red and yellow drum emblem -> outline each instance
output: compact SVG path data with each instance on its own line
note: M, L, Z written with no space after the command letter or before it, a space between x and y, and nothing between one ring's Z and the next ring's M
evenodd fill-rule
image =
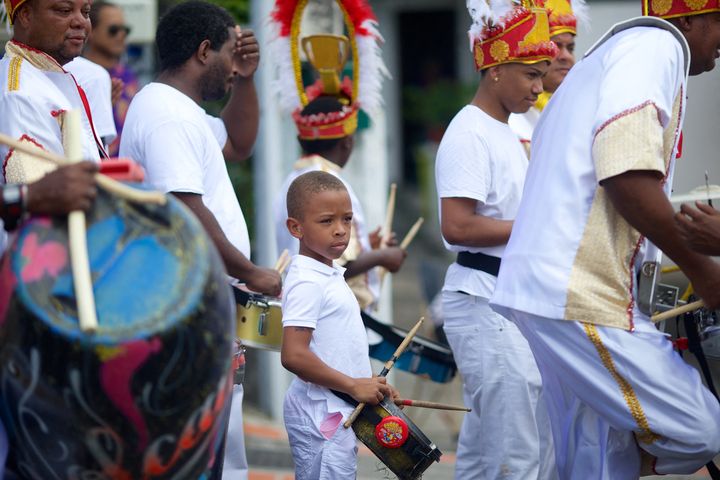
M405 444L408 438L408 425L402 418L395 416L387 416L375 427L375 436L378 442L383 446L387 448L398 448Z

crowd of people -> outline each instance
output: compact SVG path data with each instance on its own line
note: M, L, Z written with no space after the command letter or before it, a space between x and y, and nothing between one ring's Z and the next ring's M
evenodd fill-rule
M668 200L686 112L687 78L713 70L720 51L720 3L716 0L642 1L643 16L617 24L575 65L575 36L586 17L583 0L502 1L469 0L471 53L478 72L476 94L449 124L438 150L435 171L443 243L457 258L448 270L442 292L444 330L462 376L464 401L473 411L465 416L458 441L456 479L630 479L649 474L692 474L720 453L720 404L651 320L638 288L639 269L664 253L682 269L709 310L720 307L720 266L710 256L720 254L720 213L706 205L685 206L676 214ZM178 199L194 213L219 253L232 286L283 299L282 365L297 376L285 396L284 419L298 479L348 479L356 477L357 437L342 425L354 408L333 390L369 405L400 395L385 379L372 375L361 311L372 312L379 298L382 269L396 273L407 255L388 232L370 231L359 199L341 173L352 153L362 96L349 83L328 77L298 94L302 101L293 112L302 154L282 185L274 206L278 252L287 249L294 257L284 281L278 271L252 263L248 228L225 165L249 158L258 133L260 112L254 79L264 47L223 8L198 0L176 4L161 19L157 27L158 76L142 89L121 59L129 30L117 5L86 0L5 0L13 35L0 62L0 132L27 145L63 155L68 147L63 112L81 111L83 162L56 168L14 148L0 145L3 162L0 207L4 229L11 233L30 215L58 215L91 208L97 192L94 177L100 163L117 153L142 165L147 184ZM233 385L229 426L211 478L245 479L249 475L242 428L243 386ZM14 476L12 436L0 428L0 478L7 455L7 477ZM201 104L230 95L219 117L208 115ZM289 17L279 1L274 17Z

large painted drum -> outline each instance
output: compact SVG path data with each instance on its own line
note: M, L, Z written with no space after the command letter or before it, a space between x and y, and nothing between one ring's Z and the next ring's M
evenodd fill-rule
M173 197L164 205L139 205L116 199L101 190L91 212L87 215L88 247L99 326L97 333L84 333L79 330L68 246L67 220L63 218L34 218L23 226L0 264L0 411L10 444L8 470L29 479L197 479L206 477L218 452L227 419L232 380L231 365L235 315L234 303L220 259L198 221Z

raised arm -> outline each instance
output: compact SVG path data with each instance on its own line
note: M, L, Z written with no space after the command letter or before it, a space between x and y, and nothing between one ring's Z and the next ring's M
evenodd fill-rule
M252 30L242 30L236 26L237 39L233 62L234 79L230 99L221 113L228 135L228 139L223 149L224 158L229 161L244 161L251 155L258 132L259 118L259 108L258 99L254 83L254 74L259 65L260 53L258 42Z

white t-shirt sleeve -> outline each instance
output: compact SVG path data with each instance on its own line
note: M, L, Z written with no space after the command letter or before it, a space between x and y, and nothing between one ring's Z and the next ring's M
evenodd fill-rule
M492 172L489 151L484 141L477 133L466 131L457 134L441 144L437 157L436 176L437 190L440 198L470 198L485 203L492 187Z
M318 321L322 313L323 295L323 287L316 282L302 280L290 286L288 290L283 293L283 302L282 306L283 320L282 318L283 327L303 327L315 329Z
M206 114L206 120L212 132L221 148L224 148L228 138L228 133L224 121L220 118L216 117Z
M146 143L144 147L145 157L142 162L146 170L146 176L149 183L155 188L164 192L173 192L192 193L201 195L205 193L203 182L204 174L204 157L206 139L199 128L191 122L181 121L170 121L157 126L152 132L148 132L144 137Z

